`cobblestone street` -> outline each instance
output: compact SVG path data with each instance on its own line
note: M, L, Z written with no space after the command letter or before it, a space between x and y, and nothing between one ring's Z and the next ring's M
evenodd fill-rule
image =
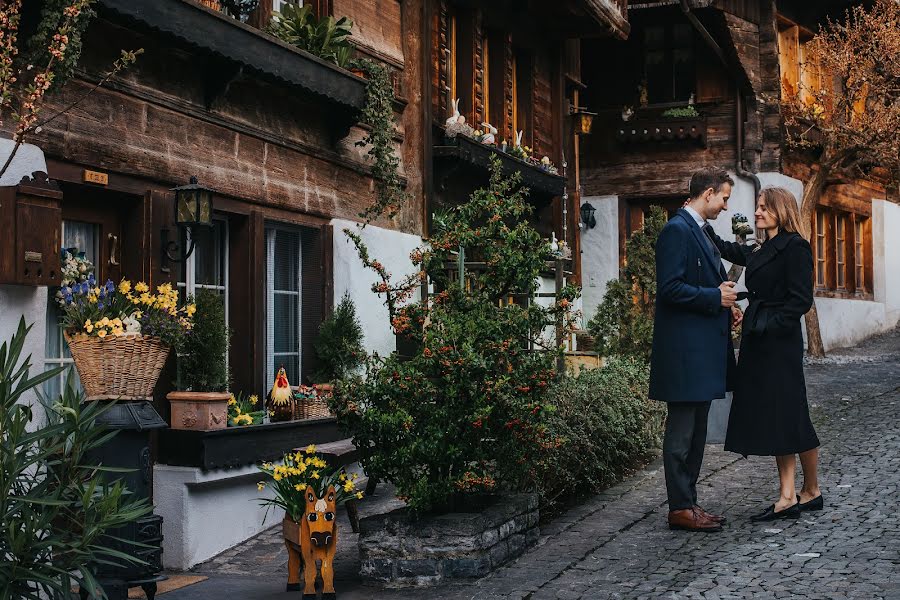
M423 590L389 591L363 587L352 582L352 537L344 535L339 595L343 600L368 598L425 599L627 599L657 598L678 599L801 598L816 599L900 599L900 512L896 507L900 486L900 332L895 331L853 349L836 352L807 366L810 403L822 446L820 474L826 509L818 513L806 513L798 520L755 524L747 519L773 501L777 494L777 476L773 458L742 458L709 445L701 482L700 501L708 510L726 515L730 523L717 535L668 531L662 464L658 460L628 480L596 496L542 528L540 545L517 561L479 582ZM228 595L233 598L289 598L283 591L286 558L277 533L271 531L196 569L210 580L163 596L168 600L197 600Z

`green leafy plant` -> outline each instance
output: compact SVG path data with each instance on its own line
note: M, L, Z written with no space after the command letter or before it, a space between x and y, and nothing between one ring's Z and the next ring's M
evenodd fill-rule
M149 513L152 508L146 499L134 499L120 480L111 481L116 470L92 464L90 454L116 435L98 426L97 420L112 404L84 403L69 379L61 396L46 404L47 422L41 426L31 405L22 402L23 396L60 372L61 367L30 377L30 357L19 360L29 329L22 318L12 339L0 347L0 507L3 515L0 539L0 599L69 598L73 584L77 584L94 598L107 598L93 575L94 566L100 564L140 564L139 560L116 548L122 543L105 535Z
M692 104L684 107L677 107L668 109L662 112L660 116L664 118L691 118L698 117L701 115Z
M602 369L584 370L576 377L564 376L551 393L556 410L549 415L548 427L559 441L543 458L538 467L543 510L557 504L565 504L614 484L636 467L651 457L660 446L666 409L664 405L648 398L649 367L646 362L633 358L611 359Z
M227 417L227 426L234 427L249 425L256 425L262 423L265 415L265 410L263 404L261 404L257 395L251 395L247 396L239 392L237 395L233 394L228 402Z
M362 344L363 338L363 331L356 314L355 304L346 292L338 305L329 317L320 325L319 334L314 344L314 348L318 360L319 368L314 377L317 382L332 382L345 378L363 365L366 354Z
M259 482L256 487L262 492L268 485L274 493L273 499L260 499L260 504L267 507L266 516L270 508L275 507L282 508L293 521L300 522L305 512L307 503L305 496L307 487L312 487L318 497L323 497L329 486L335 486L336 502L341 503L351 499L362 499L364 493L356 489L357 474L347 475L342 467L330 466L317 452L315 445L309 445L306 449L284 454L281 464L265 463L258 468L270 479Z
M196 392L222 392L228 388L229 376L227 361L227 352L229 341L229 334L225 321L224 299L214 291L203 289L196 295L196 312L193 319L193 327L186 337L179 352L179 368L180 388Z
M352 47L349 40L353 24L346 16L336 20L332 15L317 19L311 4L300 6L292 4L285 4L281 12L274 13L272 20L267 29L269 33L290 44L343 68L347 66L350 60Z
M655 250L656 241L667 220L666 212L660 207L654 205L646 215L643 228L634 233L626 245L626 263L621 272L619 280L609 280L603 300L588 325L589 332L596 339L597 351L603 356L629 356L649 360L652 343L654 309L656 293Z
M375 201L358 216L369 222L377 218L386 212L389 218L393 218L408 199L399 171L400 161L394 149L395 116L393 107L395 96L389 73L387 68L369 59L354 60L353 66L363 71L367 77L366 104L362 114L362 121L369 126L368 134L356 145L370 148L367 153L371 162L371 170L375 185Z
M368 474L393 482L413 512L449 510L460 495L532 488L536 461L556 443L546 427L546 416L551 410L547 391L557 377L556 360L562 355L554 340L554 325L570 329L574 321L570 309L577 290L568 287L551 306L508 300L533 295L550 249L527 220L532 208L525 202L527 191L519 187L519 176L503 176L498 158L493 160L489 187L475 191L467 202L447 211L426 247L412 252L411 261L422 270L394 283L382 264L371 257L356 233L348 231L365 265L375 271L379 278L372 291L385 295L395 333L422 342L413 357L373 356L367 361L365 377L350 380L337 387L331 404L341 423L353 436ZM427 272L438 293L425 301L409 302ZM487 265L485 270L466 270L459 280L460 247L466 259Z

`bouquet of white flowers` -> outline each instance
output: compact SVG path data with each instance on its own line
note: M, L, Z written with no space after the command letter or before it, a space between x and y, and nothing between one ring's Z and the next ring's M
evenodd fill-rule
M56 302L62 306L66 306L66 300L63 292L63 288L71 288L75 285L83 282L87 282L93 276L95 269L94 265L85 256L85 252L79 250L75 247L70 248L62 248L60 256L61 260L61 287L56 293Z

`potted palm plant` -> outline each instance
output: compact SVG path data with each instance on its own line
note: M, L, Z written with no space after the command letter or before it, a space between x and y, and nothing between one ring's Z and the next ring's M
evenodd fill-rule
M171 428L176 429L209 430L226 428L228 420L228 405L231 395L228 391L228 381L227 352L229 335L225 322L224 299L212 290L201 290L196 299L196 312L192 329L186 337L178 352L178 391L171 392L167 395L171 408Z

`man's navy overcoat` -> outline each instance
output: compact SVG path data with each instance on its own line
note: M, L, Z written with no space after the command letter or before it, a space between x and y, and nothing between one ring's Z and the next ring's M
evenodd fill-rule
M649 395L652 399L668 402L705 402L725 397L728 377L735 363L730 333L731 311L722 307L719 286L727 276L721 261L706 241L707 236L689 213L680 208L663 229L656 244L657 286Z

